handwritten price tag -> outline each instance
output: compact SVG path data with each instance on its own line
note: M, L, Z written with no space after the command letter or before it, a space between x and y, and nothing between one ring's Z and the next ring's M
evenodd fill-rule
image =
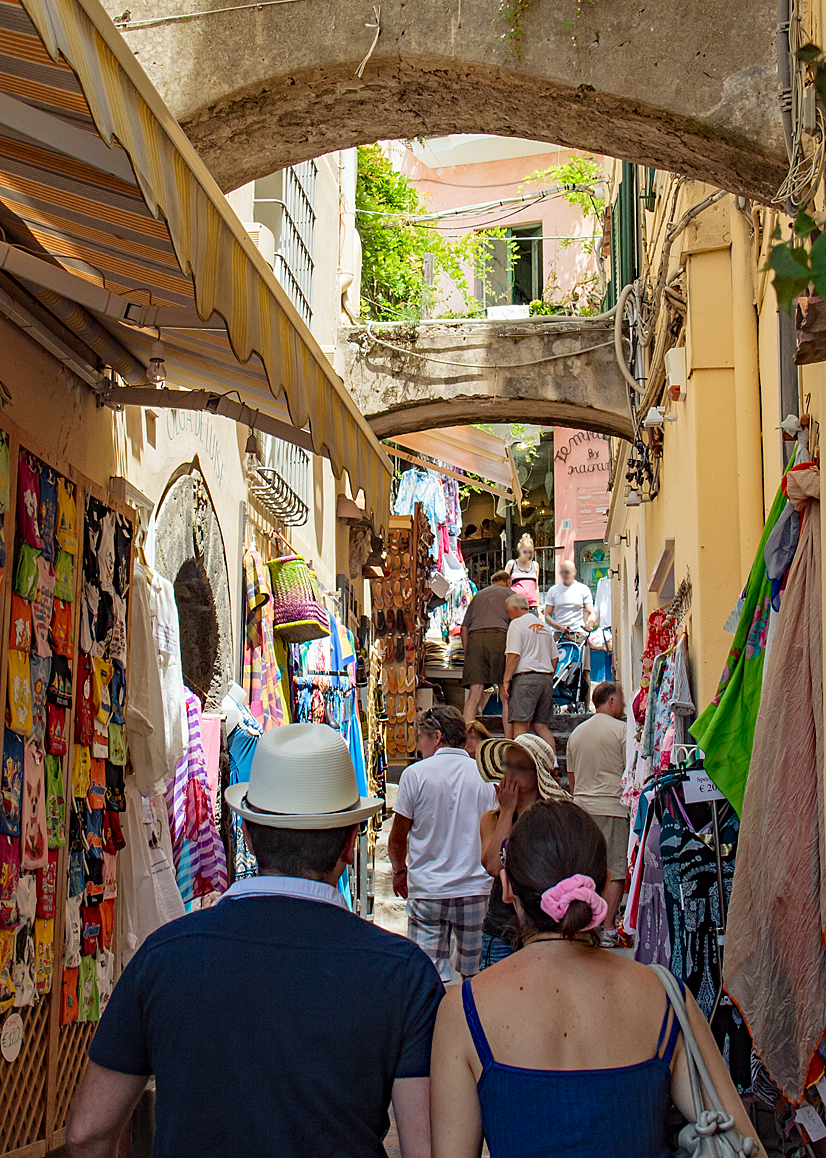
M703 768L687 769L688 780L684 784L684 795L686 803L697 803L714 800L724 800L726 796L718 789Z
M816 1142L826 1137L826 1126L813 1106L809 1104L803 1104L796 1110L795 1119L798 1124L804 1127L811 1141Z
M22 1018L19 1013L14 1012L9 1015L0 1031L0 1052L5 1060L10 1063L16 1060L22 1047L24 1027Z

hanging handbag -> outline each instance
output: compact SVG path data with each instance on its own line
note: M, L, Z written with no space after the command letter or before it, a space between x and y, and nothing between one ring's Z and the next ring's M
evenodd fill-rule
M678 982L671 972L663 966L655 964L649 966L660 978L681 1028L696 1120L683 1127L678 1136L678 1155L690 1158L751 1158L759 1153L759 1143L754 1137L745 1137L736 1129L734 1118L725 1110L714 1086L689 1022L685 1001Z
M330 636L329 618L323 603L320 587L314 573L301 556L289 555L268 562L272 591L273 619L273 632L287 642L299 643Z

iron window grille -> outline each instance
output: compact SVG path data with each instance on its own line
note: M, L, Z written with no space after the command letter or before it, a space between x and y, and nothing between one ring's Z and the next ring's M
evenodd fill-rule
M300 526L306 524L309 515L308 494L310 456L302 448L270 436L263 436L256 432L258 447L255 464L249 474L249 494L255 501L283 524L289 526Z

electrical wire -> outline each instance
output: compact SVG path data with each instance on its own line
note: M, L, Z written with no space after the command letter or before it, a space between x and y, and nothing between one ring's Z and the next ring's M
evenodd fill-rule
M251 9L260 9L283 4L296 3L301 0L260 0L256 3L249 3L193 12L171 14L166 16L133 21L115 17L114 22L118 29L123 30L152 27L181 20L193 19L214 14L225 13Z
M584 348L565 353L550 355L537 359L524 362L501 365L484 365L474 366L464 362L445 359L411 350L407 350L377 337L372 330L373 322L367 322L367 329L371 341L406 357L412 357L433 363L457 367L467 370L477 370L484 373L534 366L557 360L574 357L592 351L614 345L614 339ZM558 336L565 337L564 332Z
M500 199L469 206L463 206L427 214L413 214L392 212L355 207L356 214L402 219L409 224L424 224L449 218L460 218L466 216L477 216L488 210L503 208L518 203L532 205L543 199L564 197L567 193L574 192L593 193L590 185L570 183L544 190L540 190L535 193Z

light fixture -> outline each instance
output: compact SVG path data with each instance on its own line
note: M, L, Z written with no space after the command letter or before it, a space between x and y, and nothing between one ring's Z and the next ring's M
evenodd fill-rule
M629 491L624 504L628 507L636 507L641 505L642 500L638 491L636 488L632 487Z
M644 429L655 429L662 428L665 421L676 421L676 415L666 415L664 407L652 406L648 411L643 423Z
M152 344L149 366L147 373L147 380L151 383L158 387L163 387L166 381L165 352L163 343L159 340Z
M681 401L685 399L687 388L687 375L686 352L685 347L673 347L665 353L664 361L668 386L667 389L669 397L674 401Z

